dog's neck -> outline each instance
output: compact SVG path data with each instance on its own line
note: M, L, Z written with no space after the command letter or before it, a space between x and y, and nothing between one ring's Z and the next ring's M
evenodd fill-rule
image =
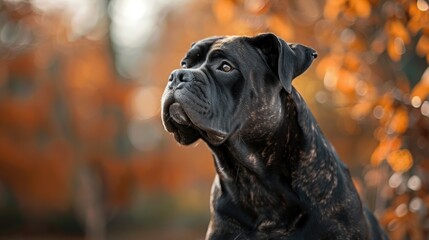
M291 94L284 96L283 106L284 112L283 122L279 123L278 128L274 135L257 143L247 141L239 136L226 142L219 146L210 146L213 153L221 190L223 195L229 197L232 202L240 203L249 214L261 217L294 219L304 212L303 201L311 205L326 198L325 193L330 195L336 186L337 164L335 156L331 156L332 150L330 144L326 142L316 122L304 101L294 89ZM316 186L316 182L324 184L323 192ZM318 173L316 169L324 169L322 173ZM307 174L306 169L314 175ZM327 167L320 168L321 164ZM300 189L298 193L296 189Z
M340 176L341 172L338 168L343 168L343 171L349 172L339 159L335 150L329 141L327 141L316 120L299 93L294 90L292 94L296 107L301 139L300 145L300 155L297 170L292 173L292 183L293 189L296 189L298 194L311 204L316 204L321 208L328 203L330 198L337 194L355 194L353 193L341 193L341 189L345 186L339 186L338 178L345 176Z
M270 134L262 139L247 139L238 133L234 135L223 144L218 146L209 145L214 155L217 173L220 175L220 179L227 182L240 178L244 174L240 174L239 170L245 170L260 179L268 179L281 176L289 178L293 170L289 167L294 165L297 160L292 158L292 156L298 157L300 148L295 147L300 145L301 139L301 134L297 131L299 128L297 121L290 121L290 119L297 119L297 113L296 106L292 103L292 96L284 94L282 121L278 123L276 129L272 130L274 134Z

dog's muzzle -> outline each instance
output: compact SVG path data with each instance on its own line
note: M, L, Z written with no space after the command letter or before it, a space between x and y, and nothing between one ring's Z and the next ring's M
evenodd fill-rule
M163 111L167 119L162 119L165 121L170 121L171 119L176 123L182 125L186 125L190 126L191 122L185 111L180 103L178 103L174 97L174 92L183 88L185 83L191 81L193 78L192 74L186 73L183 69L179 69L172 72L170 76L169 75L168 85L163 96L167 96L163 100ZM169 128L168 130L171 132Z

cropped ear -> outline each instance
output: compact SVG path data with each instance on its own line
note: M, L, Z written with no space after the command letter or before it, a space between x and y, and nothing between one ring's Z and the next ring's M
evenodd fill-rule
M291 83L293 79L303 73L311 64L317 56L317 52L312 48L299 44L289 44L272 33L264 33L248 39L250 43L258 48L262 53L268 65L271 69L278 77L286 91L290 93L292 88Z

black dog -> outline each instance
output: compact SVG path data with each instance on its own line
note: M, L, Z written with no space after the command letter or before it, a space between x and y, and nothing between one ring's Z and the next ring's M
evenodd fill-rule
M373 215L362 205L347 168L339 159L334 149L325 138L302 98L291 85L291 81L306 70L318 55L313 49L297 44L289 44L270 33L249 37L217 37L205 39L193 44L182 62L182 69L175 70L171 75L162 98L162 117L166 130L173 133L176 141L187 146L202 137L212 151L217 174L212 188L211 203L211 219L206 239L327 239L387 239Z

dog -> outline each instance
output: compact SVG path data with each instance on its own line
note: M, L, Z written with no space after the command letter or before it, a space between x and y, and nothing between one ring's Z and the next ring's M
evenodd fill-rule
M162 97L162 120L166 130L174 134L176 141L183 145L189 145L202 138L212 152L217 173L212 187L210 205L211 217L206 236L207 240L228 239L310 239L342 240L351 239L387 239L374 216L362 203L354 186L348 169L340 160L332 145L327 141L303 99L291 84L292 80L304 72L318 55L312 48L299 44L290 44L270 32L251 37L243 36L212 37L194 42L181 63L181 68L172 71Z

